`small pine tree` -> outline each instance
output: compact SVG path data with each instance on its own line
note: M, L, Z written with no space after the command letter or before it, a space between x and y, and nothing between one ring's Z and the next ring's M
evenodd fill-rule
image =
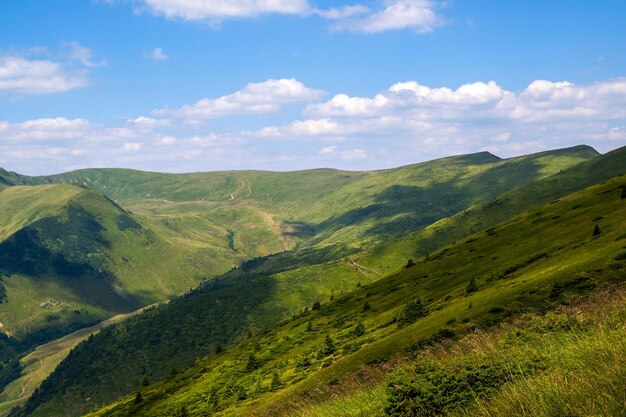
M321 304L319 300L315 302L312 307L312 310L315 311L319 310L321 308Z
M223 346L219 343L218 343L215 349L215 354L217 355L223 352Z
M311 332L313 330L312 321L308 321L306 330L307 332Z
M366 301L363 306L363 307L362 311L365 312L369 311L370 309L371 311L371 305Z
M151 382L148 376L144 376L141 382L141 386L144 387L150 386Z
M271 390L274 391L280 388L282 384L282 383L279 376L275 371L272 376L270 387Z
M237 399L238 401L242 401L246 399L247 398L247 394L244 386L243 385L239 385L237 389Z
M364 325L360 320L355 327L353 331L353 335L356 337L359 337L364 335L365 333L365 327Z
M404 308L402 314L399 319L398 324L401 327L412 323L416 321L417 319L426 315L425 309L420 299L416 297L414 300L407 303Z
M600 228L598 224L596 224L593 231L593 236L599 236L597 235L601 234L601 232Z
M331 337L327 334L325 337L324 343L320 351L323 356L328 356L333 354L336 350L336 348L333 341Z
M470 280L466 289L466 295L468 295L478 290L478 286L476 282L474 277L473 276Z
M404 267L404 269L407 269L412 267L415 266L415 261L414 263L413 259L409 259L407 262L407 263Z
M140 391L137 391L134 401L134 404L139 404L143 402L143 397Z
M259 361L256 356L252 353L250 353L246 366L246 370L249 371L253 371L259 367L260 365Z

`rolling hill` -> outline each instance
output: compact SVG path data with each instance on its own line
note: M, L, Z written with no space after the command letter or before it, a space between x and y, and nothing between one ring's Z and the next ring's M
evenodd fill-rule
M76 351L60 369L55 377L61 378L45 388L48 392L66 391L65 399L91 397L95 404L113 399L122 394L133 390L145 375L153 379L168 375L173 368L181 369L193 363L198 356L210 354L219 348L244 339L292 315L304 305L312 306L315 300L324 301L354 289L356 284L374 281L381 275L371 275L347 256L345 250L334 245L282 253L244 263L241 267L183 297L114 328L108 334L94 338L106 342L96 350ZM513 206L514 210L522 212L545 198L557 198L569 192L567 187L574 187L579 176L575 167L556 174L571 180L559 180L563 190L554 187L554 179L548 178L545 186L537 185L538 189L550 190L535 198L530 198L537 190L528 189L516 197L501 198L527 202L526 206L521 205ZM591 160L580 168L593 181L614 176L616 171L623 170L624 150L598 158L593 165ZM99 373L99 382L84 381L72 363L83 366L97 366L99 353L107 357L108 363L116 363L112 371ZM466 211L478 213L473 217L468 214L463 221L449 230L456 230L459 225L469 225L468 232L497 205L487 204ZM440 239L440 245L451 243L454 239ZM419 245L419 241L408 240L408 246ZM395 269L406 263L407 258L402 258L402 263L397 263ZM151 329L161 328L160 335L155 335ZM130 362L127 358L142 358ZM89 374L98 373L94 368ZM51 395L44 392L43 397Z
M385 171L359 172L317 170L282 173L251 171L184 174L162 174L123 170L84 170L47 177L27 177L0 171L6 188L0 194L0 202L8 213L18 206L18 218L6 220L4 246L13 251L27 246L26 255L35 257L39 270L6 272L7 303L0 304L0 316L13 327L3 329L19 339L29 338L19 352L81 326L167 298L242 263L239 267L204 285L179 300L142 316L148 322L162 319L163 339L177 340L177 321L187 321L184 331L199 334L151 350L145 343L160 343L134 331L131 319L126 343L146 360L120 366L112 375L103 375L101 383L113 377L115 389L94 393L94 401L109 401L134 389L141 373L159 379L175 368L185 368L202 356L270 327L318 301L332 299L353 290L355 286L375 281L405 262L483 228L482 215L492 225L537 204L609 177L619 170L619 163L604 163L604 173L592 164L578 187L575 166L600 160L593 148L582 146L503 160L487 153L452 157ZM557 174L565 178L538 189L551 190L533 198L521 197L508 211L495 209L492 200L503 193ZM127 351L115 360L125 364L129 357ZM19 309L12 300L24 300ZM428 241L426 235L438 237Z
M136 384L136 393L91 414L95 416L262 415L305 413L313 408L339 401L338 394L345 388L342 398L369 393L368 406L373 415L386 409L389 415L413 415L421 407L404 401L401 393L412 388L420 373L401 372L388 382L392 389L384 391L386 374L411 362L430 344L461 337L479 328L488 329L497 324L538 313L536 323L554 327L571 346L582 343L579 333L569 336L567 323L543 314L563 304L570 304L596 290L624 284L626 261L625 176L620 177L564 197L436 251L378 281L371 283L271 329L241 341L229 349L196 362L191 368L155 383ZM501 369L504 359L498 358L465 365L486 397L498 395L504 383L562 371L552 354L533 351L532 346L536 339L524 338L524 331L546 331L528 325L513 333L515 346L530 355L525 358L518 352L515 358L521 368L514 372ZM60 397L86 398L91 392L70 383L68 371L80 353L74 352L45 384L26 409L26 415L48 415L63 404ZM601 389L596 404L585 404L586 409L620 409L620 397L601 394L619 391L620 378L593 381L596 362L589 360L583 363L581 371L592 378L588 383ZM88 351L96 359L101 351L112 352L109 341L130 329L110 327L107 332L86 342L82 347L83 359ZM599 335L606 341L623 339L623 326L619 325L624 305L618 303L610 333L597 333L598 327L587 327L589 341ZM471 407L474 402L470 396L438 412L457 412L456 405ZM569 391L562 391L561 406L566 406ZM603 375L611 376L613 368L602 367ZM455 372L453 364L438 372ZM616 346L612 357L621 357ZM558 339L551 348L558 352ZM180 340L187 336L181 327ZM593 320L603 318L599 311Z

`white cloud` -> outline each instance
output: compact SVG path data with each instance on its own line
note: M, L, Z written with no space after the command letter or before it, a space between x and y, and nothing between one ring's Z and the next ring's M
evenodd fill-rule
M310 8L306 0L143 0L147 8L154 13L162 15L168 18L175 18L194 21L202 20L217 21L227 18L238 18L253 17L258 15L271 13L284 14L304 15L310 12Z
M162 48L158 47L146 54L146 56L153 60L158 61L164 61L169 60L170 57L166 54Z
M386 0L382 10L372 12L363 17L342 20L332 26L333 30L368 33L378 33L389 30L406 29L412 29L419 33L423 33L432 32L435 28L444 24L443 18L437 14L434 8L433 2L428 0Z
M564 81L535 81L519 92L508 91L494 82L478 82L450 87L429 87L414 81L401 82L368 97L354 97L340 93L326 101L306 106L305 117L282 124L253 126L267 120L254 118L243 123L249 130L243 131L225 121L216 122L217 130L210 132L204 124L177 123L177 119L141 116L124 121L118 126L108 126L80 118L51 117L16 122L0 121L0 160L5 168L31 173L51 173L82 166L113 166L164 171L231 169L297 169L318 167L323 160L332 159L338 168L367 169L396 166L448 155L488 150L504 157L585 143L603 152L626 144L626 77L586 84L576 84ZM270 80L271 82L252 84L235 93L215 99L207 99L207 106L199 106L203 118L229 114L255 114L277 109L286 104L313 100L320 95L294 80ZM175 117L192 117L183 112Z
M71 72L65 69L60 63L41 59L28 59L17 56L0 56L0 92L31 95L57 93L63 92L87 86L89 83L85 73L78 71Z
M305 111L307 115L323 118L354 117L363 117L368 118L402 114L409 115L412 121L493 119L491 120L514 119L528 122L542 120L586 117L617 118L626 116L626 78L618 78L612 80L585 85L577 85L567 82L534 81L523 91L519 94L506 90L493 81L465 84L454 90L448 87L432 88L412 81L393 84L388 90L371 97L353 97L343 94L338 94L326 102L309 105Z
M365 14L370 13L370 9L368 7L359 4L355 5L344 6L339 8L323 9L314 9L313 13L314 13L324 18L332 20L337 20Z
M142 116L127 121L127 124L134 126L138 128L151 129L158 127L168 126L171 124L169 120L165 119L158 119Z
M299 81L294 79L271 79L264 82L256 83L250 83L240 90L232 94L213 99L209 98L202 99L191 105L186 105L176 110L166 109L155 110L156 115L170 115L181 118L190 119L215 118L232 115L251 114L264 114L278 111L282 105L311 101L319 98L323 95L321 91L309 88Z
M93 51L89 48L83 46L77 42L70 42L66 45L70 48L70 58L79 62L86 67L93 68L107 65L107 62L104 60L97 62L93 60Z
M141 143L133 142L126 142L128 143L124 143L122 149L125 151L137 151L141 149L142 145Z
M330 155L335 153L338 148L336 145L333 145L325 147L321 149L320 149L318 153L321 155Z
M252 18L266 14L279 14L303 17L316 16L335 21L330 28L335 31L347 31L363 33L379 33L387 30L410 29L420 33L432 32L435 28L442 25L446 22L435 10L436 3L431 0L380 0L378 7L371 8L359 3L344 5L339 7L321 8L313 7L308 0L136 0L136 11L145 11L171 19L206 22L216 26L226 19ZM115 0L104 0L111 2Z

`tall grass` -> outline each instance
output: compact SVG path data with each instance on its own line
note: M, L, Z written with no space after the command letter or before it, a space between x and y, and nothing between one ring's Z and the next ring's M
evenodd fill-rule
M448 341L428 347L413 358L395 359L396 370L385 380L387 370L379 372L369 370L373 377L359 387L357 383L342 389L336 387L336 394L322 402L315 399L303 400L300 408L292 409L289 414L303 417L358 416L382 416L394 400L393 390L406 389L424 367L419 365L428 364L439 368L444 376L452 377L470 364L488 367L496 365L506 369L502 384L484 396L467 385L469 401L453 404L437 412L416 408L405 408L401 413L413 416L443 416L460 417L479 416L494 417L527 416L549 417L564 416L586 416L617 417L626 415L626 289L610 288L544 314L526 314L512 322L487 330L477 331L456 341Z

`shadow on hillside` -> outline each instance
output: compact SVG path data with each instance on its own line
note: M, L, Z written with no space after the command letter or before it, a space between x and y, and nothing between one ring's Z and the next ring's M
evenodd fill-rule
M484 202L512 189L536 180L540 178L543 166L535 160L524 159L517 161L508 161L494 166L481 173L465 178L465 174L461 173L449 180L426 187L396 184L386 188L373 198L373 203L367 206L356 208L341 214L332 216L319 224L306 224L307 234L294 234L299 237L311 237L310 231L314 230L321 239L345 227L362 225L366 223L374 224L362 232L364 236L376 237L384 239L394 235L402 234L431 224L439 220L457 213L473 205Z
M52 217L42 219L15 233L0 244L0 275L6 279L19 279L19 275L31 277L42 284L51 283L61 286L86 302L113 314L133 311L145 304L147 294L143 294L131 296L117 291L117 279L112 273L106 270L106 259L101 249L111 245L101 234L104 229L92 216L80 209L70 207L69 221L64 222ZM44 334L49 333L56 336L58 332L43 328L41 337L47 339ZM54 320L48 327L54 328Z

